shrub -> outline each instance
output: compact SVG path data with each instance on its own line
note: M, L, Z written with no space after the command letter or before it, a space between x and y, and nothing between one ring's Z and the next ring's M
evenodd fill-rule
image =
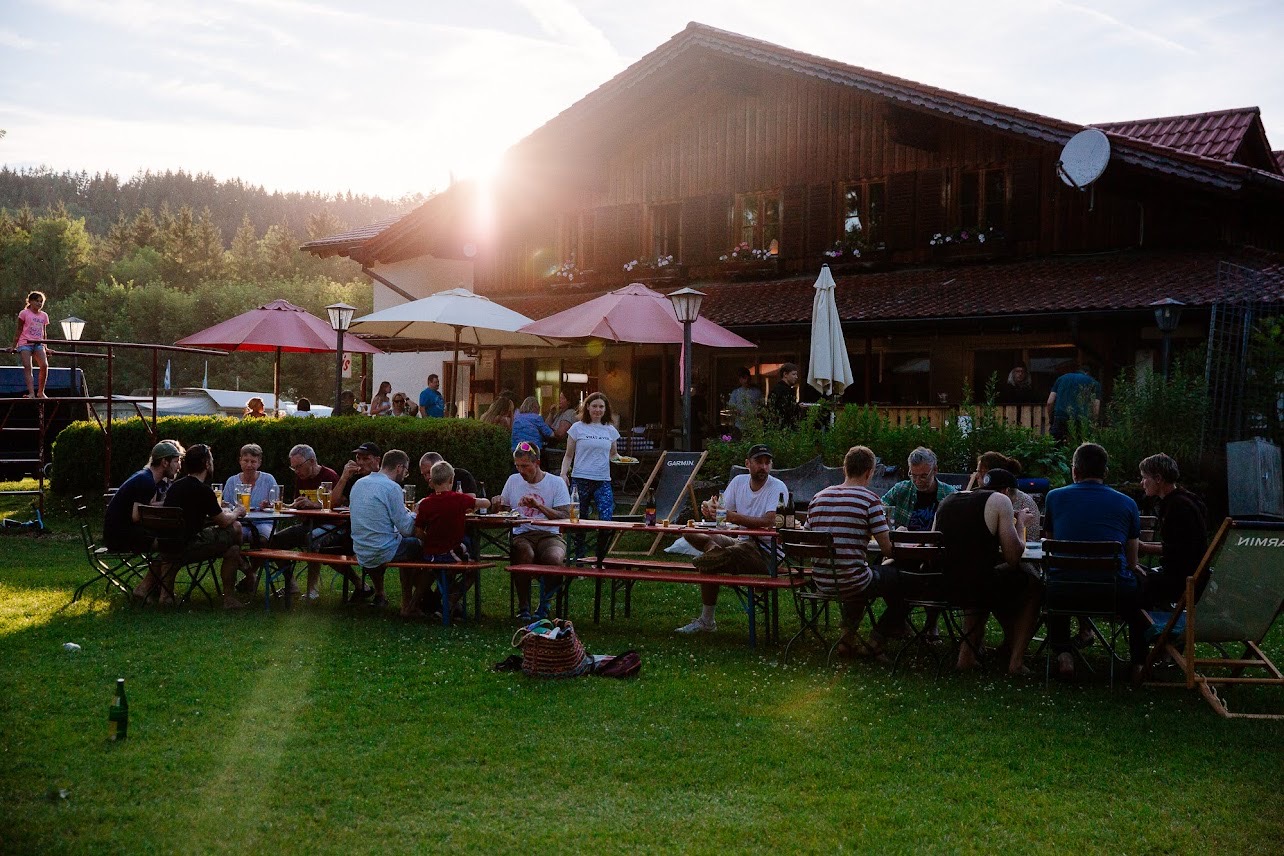
M351 449L368 440L386 450L399 447L411 455L413 465L424 451L434 450L488 484L488 491L497 494L510 471L509 433L500 427L473 420L348 417L303 419L294 418L242 420L218 416L164 417L157 420L157 437L179 440L184 446L204 442L212 447L215 457L215 478L221 482L239 470L238 451L245 443L257 443L264 448L264 468L284 484L291 483L287 454L293 446L302 442L315 448L319 462L338 470L352 457ZM51 489L58 494L96 493L101 490L106 437L95 422L75 422L59 433L54 444ZM110 484L117 485L145 463L153 443L142 420L135 418L113 422ZM427 489L415 465L407 482L416 484L421 492Z

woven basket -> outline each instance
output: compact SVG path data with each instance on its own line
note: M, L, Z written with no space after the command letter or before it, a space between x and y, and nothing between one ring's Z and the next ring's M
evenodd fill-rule
M522 671L528 676L546 678L563 678L580 676L590 670L591 663L580 640L574 631L573 624L568 620L554 619L554 626L563 628L570 633L554 640L537 634L530 633L526 628L519 629L513 639L513 646L522 649Z

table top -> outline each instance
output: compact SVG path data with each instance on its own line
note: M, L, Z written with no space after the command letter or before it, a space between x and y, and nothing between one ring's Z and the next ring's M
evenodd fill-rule
M732 536L777 537L777 532L773 529L718 528L701 526L689 527L685 525L648 525L639 522L587 519L572 522L568 519L534 520L515 515L502 514L468 515L469 522L478 526L498 528L509 527L526 523L542 526L552 526L566 530L605 531L628 531L675 535L719 533Z
M274 511L252 511L244 515L244 519L252 521L266 521L288 519L292 519L297 513L293 510L285 510L279 513Z
M290 513L297 517L304 517L320 519L346 519L350 517L350 510L346 509L293 509Z

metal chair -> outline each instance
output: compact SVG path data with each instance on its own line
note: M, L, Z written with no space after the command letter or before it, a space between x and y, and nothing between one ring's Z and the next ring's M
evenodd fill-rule
M842 599L838 594L838 566L832 533L798 529L782 529L780 533L780 542L800 627L786 645L780 662L786 663L793 644L809 633L828 648L826 664L832 663L833 656L843 638L842 632L831 644L821 628L822 620L826 630L830 625L830 605L841 605ZM868 599L861 599L861 615L870 614L871 624L873 619ZM865 642L857 636L857 644Z
M897 567L902 598L912 614L921 608L924 620L918 626L910 619L912 635L899 649L893 661L892 673L896 672L906 654L914 648L929 652L936 665L938 676L956 642L962 637L962 632L949 596L948 583L944 568L944 549L942 533L933 531L891 531L890 536L893 545L892 558ZM939 651L929 642L929 632L933 623L929 618L933 615L944 616L950 647Z
M179 602L187 602L198 589L211 604L215 603L214 597L205 589L204 582L207 576L211 577L216 596L222 597L221 583L215 567L218 557L201 558L184 561L182 552L188 537L183 510L179 507L139 505L140 525L158 541L162 580L168 577L167 569L171 569L175 577L175 589L177 589L177 574L181 571L188 573L188 587Z
M148 558L142 554L131 552L116 552L98 544L94 540L88 516L88 507L83 504L84 496L76 496L76 512L80 518L79 529L88 562L95 575L84 582L74 592L72 602L76 602L86 589L95 583L104 582L108 594L113 587L130 599L133 588L147 570Z
M1043 544L1044 598L1041 619L1045 622L1051 617L1078 617L1086 621L1094 637L1102 643L1109 655L1111 688L1113 687L1116 662L1127 662L1127 657L1119 655L1116 645L1121 632L1127 632L1127 625L1118 614L1119 600L1117 582L1123 559L1122 545L1113 541L1075 541L1044 539ZM1045 681L1050 677L1053 649L1045 642ZM1072 647L1071 652L1091 672L1091 665L1081 651ZM1109 633L1103 632L1101 622L1108 624Z

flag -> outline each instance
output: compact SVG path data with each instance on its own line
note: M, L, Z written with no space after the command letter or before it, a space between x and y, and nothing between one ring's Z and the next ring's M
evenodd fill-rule
M202 387L207 389L209 388L208 373L208 359L205 362L205 369Z
M163 388L168 391L171 387L171 360L167 360L163 383Z

